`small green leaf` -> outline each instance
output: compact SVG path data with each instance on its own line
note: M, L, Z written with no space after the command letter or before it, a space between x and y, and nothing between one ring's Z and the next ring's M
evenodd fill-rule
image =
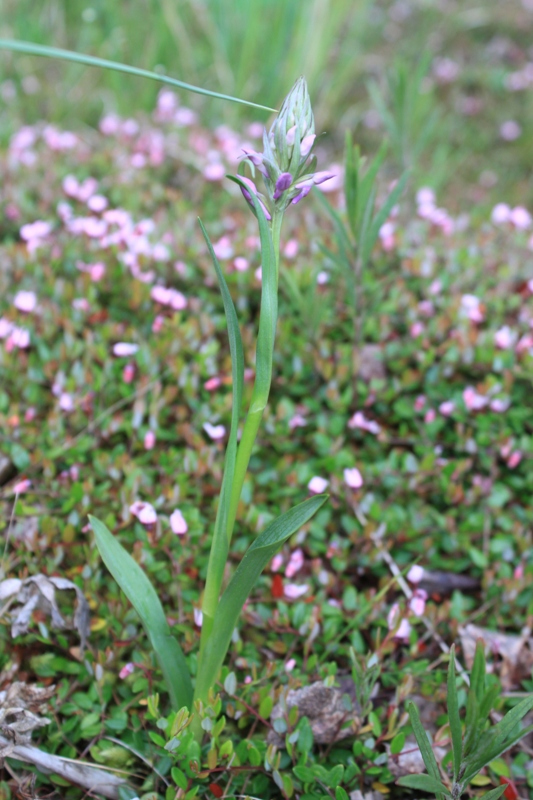
M431 777L438 781L440 780L440 774L437 762L427 735L425 730L421 722L417 706L412 701L408 705L408 710L414 734L421 752L422 757L427 770Z
M403 787L426 791L435 794L443 794L449 797L452 796L449 790L438 780L428 775L406 775L397 780L397 784Z
M457 781L460 769L462 758L462 734L461 723L459 713L456 683L455 664L455 646L452 645L448 673L447 700L449 720L452 744L453 758L453 771L454 781Z
M349 800L349 797L346 791L341 786L337 786L335 792L335 800Z
M390 747L391 753L393 755L400 754L405 744L405 740L406 738L404 732L400 732L392 739Z
M470 678L470 688L474 693L479 705L481 705L485 692L485 677L486 673L485 648L483 640L477 639L475 655Z
M509 785L505 784L498 787L481 796L479 800L497 800L501 797L508 787Z

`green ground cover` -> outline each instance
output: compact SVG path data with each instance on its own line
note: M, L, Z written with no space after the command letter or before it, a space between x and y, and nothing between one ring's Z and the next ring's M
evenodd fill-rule
M443 759L450 746L445 700L449 647L455 642L460 666L470 666L476 637L486 637L500 715L533 689L530 626L533 612L532 469L533 288L531 150L533 59L528 38L533 16L528 4L319 3L307 18L298 2L275 5L272 52L256 63L266 4L245 3L237 25L223 3L132 5L155 24L147 36L134 16L104 4L46 2L34 17L23 2L6 4L0 34L70 47L152 69L159 64L179 78L266 104L278 104L299 72L307 69L318 129L329 131L318 144L319 166L339 175L288 212L282 235L279 322L271 396L243 492L230 561L235 567L257 531L311 492L327 490L331 500L285 547L259 581L246 607L205 722L203 750L193 744L168 706L164 684L136 615L104 569L87 522L88 512L105 521L153 580L194 675L201 619L199 613L231 410L231 366L222 298L197 219L200 215L215 246L240 318L250 394L261 285L256 222L225 173L235 174L243 145L257 147L264 119L249 110L162 91L135 80L2 52L0 131L0 493L5 541L1 578L27 582L0 586L0 690L15 681L56 688L46 701L28 706L51 721L33 733L33 744L55 755L121 769L140 797L328 797L409 796L395 784L415 746L405 702L415 697ZM408 186L381 231L367 267L359 274L330 208L344 220L342 151L346 129L369 155L388 137L389 151L378 177L378 208L405 167L410 169ZM62 630L48 600L12 628L37 575L72 580L90 605L90 632L84 649L84 620ZM532 745L528 739L485 769L471 789L472 797L512 779L506 797L527 797L533 789ZM309 711L271 712L286 692L319 683L341 687L325 734ZM31 796L33 769L12 757L3 769L0 798ZM82 798L86 791L42 770L35 779L34 796ZM75 595L56 586L57 614L71 621ZM248 31L243 49L235 48L246 12ZM467 690L459 677L459 706L465 706Z

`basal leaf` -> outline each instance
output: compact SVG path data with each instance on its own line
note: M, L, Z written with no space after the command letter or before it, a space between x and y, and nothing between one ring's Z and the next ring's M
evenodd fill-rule
M220 601L216 611L212 633L207 643L195 691L195 697L201 699L206 696L210 686L214 684L226 654L243 606L262 571L284 542L310 519L327 500L327 495L318 495L305 501L279 517L267 526L248 549L233 576Z
M192 686L186 660L178 643L172 635L159 599L156 592L148 578L141 568L102 522L89 515L89 521L94 532L97 546L103 560L112 575L139 615L161 667L174 708L179 709L185 706L190 709L192 702Z

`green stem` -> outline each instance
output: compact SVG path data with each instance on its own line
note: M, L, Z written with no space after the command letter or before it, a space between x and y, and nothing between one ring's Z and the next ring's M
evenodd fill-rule
M229 508L226 519L227 546L229 547L234 525L239 501L250 458L264 410L268 400L271 382L274 339L266 359L268 363L260 364L262 380L258 380L257 374L259 370L256 363L256 378L250 404L237 454L233 476ZM194 700L206 702L209 689L202 678L204 672L205 649L212 633L215 614L219 600L224 570L219 568L226 560L221 552L215 553L211 551L202 608L203 616ZM276 285L276 297L278 284L280 237L282 213L274 213L271 223L271 231L274 250ZM199 719L193 722L193 729L197 739L201 738L202 732ZM222 510L222 493L215 526L219 525L224 517ZM272 326L275 331L276 318ZM266 374L268 381L264 380Z
M256 376L249 410L246 419L237 453L234 475L227 521L227 528L228 544L231 540L239 502L251 454L269 395L271 382L273 348L274 342L272 342L272 350L268 367L270 378L268 386L259 386ZM276 277L276 292L278 287L279 273L280 236L283 213L274 213L272 219L271 226L275 257Z

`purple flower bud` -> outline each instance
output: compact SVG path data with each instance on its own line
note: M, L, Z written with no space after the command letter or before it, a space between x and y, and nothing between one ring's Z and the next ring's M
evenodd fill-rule
M301 158L305 158L309 153L314 143L316 136L315 134L309 134L303 138L300 147L300 154Z
M286 135L286 139L287 145L291 146L294 145L296 129L296 125L294 125L287 131Z
M295 196L292 200L292 204L296 204L306 197L309 193L313 185L313 181L308 181L298 187L300 190L299 194Z
M334 173L330 173L326 171L321 171L314 174L312 180L314 185L318 185L336 176Z
M291 173L285 172L280 175L276 182L275 187L275 191L273 197L276 201L290 186L292 182L293 178Z
M258 199L267 220L271 221L271 215L262 200L259 198L256 186L252 180L246 177L241 177L241 179L249 188ZM243 195L252 208L254 208L252 197L249 191L242 186L240 186Z
M239 156L240 159L247 159L257 167L261 166L263 162L263 154L257 152L252 150L248 150L244 148L243 149L244 156Z

